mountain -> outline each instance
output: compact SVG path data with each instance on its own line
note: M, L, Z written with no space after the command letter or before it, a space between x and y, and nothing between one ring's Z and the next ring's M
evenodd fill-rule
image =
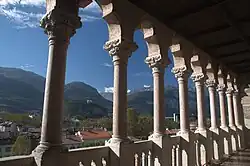
M134 108L139 112L143 114L152 114L153 108L153 87L144 87L144 88L133 90L128 95L128 107L130 107ZM172 116L174 112L175 113L179 113L179 96L178 87L172 86L167 86L164 93L165 103L164 108L165 106L165 112L166 116ZM189 89L188 92L189 112L189 114L193 114L192 113L196 114L196 106L197 108L196 101L196 93L193 89ZM206 114L209 115L209 104L207 92L205 92L205 106ZM106 92L102 93L102 96L106 98L108 96L112 94L113 93L104 93Z
M44 90L45 82L45 78L35 73L28 71L23 70L18 68L12 68L0 67L0 75L4 76L3 77L18 81L33 86L33 87L41 92L45 91Z
M43 97L45 82L45 78L32 72L31 72L16 68L8 68L0 67L0 111L17 112L21 113L24 112L28 112L36 110L42 110L43 104ZM90 113L93 116L106 116L110 111L112 107L112 102L107 100L100 95L96 89L84 83L80 82L73 82L65 85L65 105L68 114L73 115L76 113L85 115ZM77 111L70 110L70 107L77 108Z
M3 76L5 75L0 75L0 111L4 111L6 110L12 112L25 112L28 110L41 110L42 106L43 98L43 93L31 85L17 79L17 80L12 77L13 78L7 77Z
M26 71L21 69L0 67L0 111L17 112L41 111L43 106L43 97L45 81L45 78L32 72ZM100 93L93 87L82 82L72 82L65 85L65 95L64 93L65 100L64 111L66 115L80 115L88 117L93 117L108 116L112 111L112 103L113 93ZM153 87L145 87L141 89L132 90L128 95L128 107L134 107L138 112L146 114L152 114L153 106ZM164 93L165 99L165 107L166 115L170 116L179 110L178 97L178 88L173 86L167 86ZM196 95L194 90L189 89L188 97L189 101L189 113L196 113ZM206 94L205 107L208 115L209 110L209 105L207 91Z
M110 101L113 101L113 93L109 92L100 92L101 95L106 99Z
M106 99L98 93L97 89L94 88L82 82L71 82L73 83L66 84L65 87L64 97L67 102L68 109L70 110L71 114L78 115L76 114L84 115L88 117L108 116L108 114L112 109L112 102Z

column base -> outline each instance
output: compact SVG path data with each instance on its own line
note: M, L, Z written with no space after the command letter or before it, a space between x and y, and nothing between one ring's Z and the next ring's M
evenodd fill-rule
M134 161L130 159L135 157L133 151L134 146L134 142L127 138L128 139L115 138L111 138L111 139L105 142L105 146L109 146L111 150L110 157L110 163L112 163L112 165L116 165L123 166L132 165L132 164ZM130 152L131 152L132 150L132 153L127 153Z
M220 129L226 132L229 132L229 127L227 126L220 126Z
M220 127L221 129L221 135L223 139L224 147L225 148L224 151L224 158L226 158L230 157L233 151L232 148L232 138L231 140L232 129L230 127L226 126L222 126Z
M236 131L236 129L237 129L235 125L231 125L233 126L229 126L230 129L234 131Z
M203 164L209 164L213 159L212 136L212 132L206 129L205 129L201 128L203 129L198 129L194 132L197 134L196 136L198 143L198 150L200 150L200 154L201 158L200 163Z
M195 155L189 155L192 154L196 154L195 144L194 143L196 139L194 132L190 131L181 131L176 134L181 137L180 141L181 159L181 165L184 166L190 166L195 165L196 157Z
M221 129L219 128L211 128L209 129L212 133L212 140L213 154L213 158L212 163L220 163L220 161L223 157L224 153L224 149L223 138L222 140L220 133L221 135Z
M164 135L155 133L149 136L149 140L152 140L153 144L153 149L152 149L154 153L153 156L157 156L155 161L155 165L170 165L171 163L171 155L164 155L167 154L172 154L172 149L173 147L169 145L171 141L171 137L168 135Z
M34 149L32 153L34 157L35 161L37 165L38 166L49 166L51 165L56 166L60 166L67 162L62 156L63 153L67 153L68 151L68 149L63 147L62 145L52 145L44 143L39 145Z
M109 145L112 144L129 144L134 142L128 138L123 139L125 138L113 138L115 137L112 138L105 142L105 144Z

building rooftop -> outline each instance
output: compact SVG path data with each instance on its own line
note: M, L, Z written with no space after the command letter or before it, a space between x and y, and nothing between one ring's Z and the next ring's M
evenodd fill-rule
M89 129L91 130L80 131L75 134L79 136L81 136L79 137L83 140L87 140L102 139L107 139L111 138L111 134L107 131L103 130L99 130L91 129L93 130Z

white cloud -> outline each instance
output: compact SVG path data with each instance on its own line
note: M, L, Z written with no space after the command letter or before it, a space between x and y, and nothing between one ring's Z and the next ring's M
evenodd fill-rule
M114 88L112 87L104 87L104 92L111 93L113 93Z
M93 2L90 4L85 8L80 8L79 12L81 13L81 12L85 13L83 12L89 12L93 13L100 14L102 13L101 9L97 3L95 2Z
M114 91L114 87L104 87L104 92L109 93L113 93ZM130 93L132 91L128 89L127 92L128 93Z
M21 65L20 68L24 70L27 70L34 67L34 65L30 64L24 64L26 65Z
M102 65L106 67L110 67L109 68L113 67L113 65L108 63L103 63Z
M0 0L0 15L4 16L9 19L12 23L14 23L16 28L20 29L21 28L35 28L39 26L40 19L41 19L46 12L45 6L46 6L45 0ZM79 12L79 16L80 16L82 21L84 22L88 22L97 20L102 18L101 15L102 12L100 8L96 2L93 2L85 8L80 10Z
M42 18L43 14L41 13L29 13L18 9L14 7L15 8L10 9L0 8L0 16L1 14L3 15L9 19L10 21L15 23L17 28L24 28L28 27L33 28L38 26L39 24L39 20Z
M86 21L89 22L101 19L102 17L102 12L99 6L96 2L93 2L85 8L83 10L82 7L79 11L79 16L81 17L81 21L84 22Z
M152 86L150 85L144 85L144 88L150 88Z
M45 0L1 0L0 3L0 5L4 6L9 5L24 5L35 6L42 7L40 6L45 6Z

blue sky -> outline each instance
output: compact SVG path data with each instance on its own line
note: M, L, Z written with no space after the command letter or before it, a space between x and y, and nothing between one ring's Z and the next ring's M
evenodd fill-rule
M0 45L1 55L0 66L22 68L26 70L32 71L45 77L46 72L48 51L48 46L47 37L39 26L39 21L45 12L45 0L0 0L0 23L1 27L0 36L1 36ZM71 43L69 47L67 63L66 83L73 81L82 81L91 85L101 91L107 91L112 90L113 82L113 74L112 59L104 49L103 51L103 46L108 37L107 25L101 17L101 11L97 4L93 3L83 10L80 11L80 16L82 17L83 27L77 31L76 35L71 39ZM140 31L136 31L134 37L136 43L138 44L139 48L132 56L129 61L128 70L128 89L134 89L141 88L145 86L152 85L152 77L151 70L144 62L145 57L147 54L146 44L143 40L143 36ZM176 85L176 80L171 72L172 64L166 69L165 82L165 86L170 85Z

